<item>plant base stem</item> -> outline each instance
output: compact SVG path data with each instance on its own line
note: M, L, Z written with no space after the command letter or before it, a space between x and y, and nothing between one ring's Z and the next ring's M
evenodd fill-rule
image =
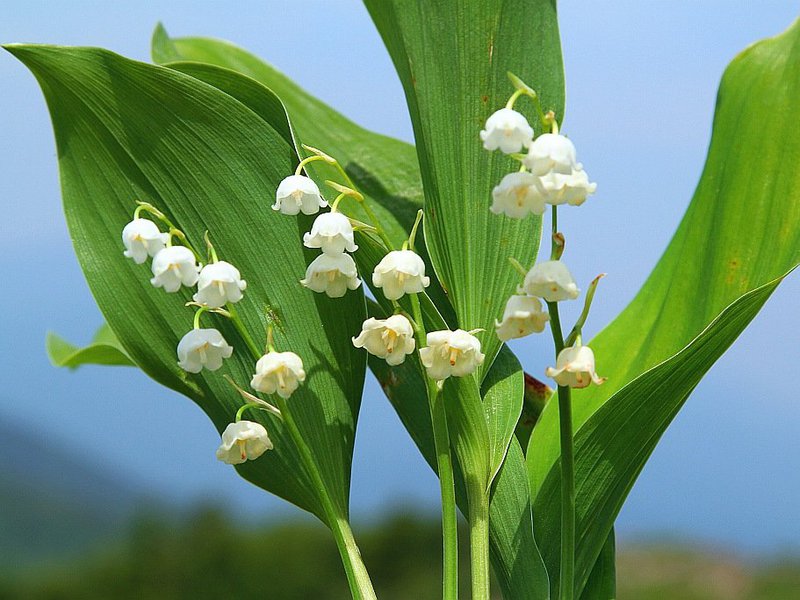
M574 470L574 454L571 409L571 396L569 387L559 386L558 395L561 452L561 549L560 572L560 600L573 600L574 594L575 529L575 493Z
M479 489L469 490L470 536L471 577L472 600L489 600L490 596L489 532L489 496L483 485Z

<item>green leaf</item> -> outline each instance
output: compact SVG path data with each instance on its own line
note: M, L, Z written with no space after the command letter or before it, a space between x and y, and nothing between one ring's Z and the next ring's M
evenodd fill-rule
M127 354L108 325L104 324L97 331L91 343L84 347L80 348L68 342L53 332L48 332L46 339L46 351L51 362L54 366L75 369L80 366L88 364L100 365L137 366Z
M364 1L389 51L404 87L415 134L425 193L425 228L427 245L437 276L447 290L462 329L482 328L489 332L481 337L487 358L481 373L486 373L502 344L493 333L494 321L519 282L519 276L507 260L512 256L524 264L532 264L539 244L541 218L532 216L522 221L494 215L489 211L491 191L504 175L518 167L513 160L503 154L484 151L478 134L488 115L503 106L514 90L506 75L511 70L538 91L545 110L552 109L563 119L564 82L555 6L551 0L471 0L455 3L449 0L368 0Z
M696 384L752 319L786 273L800 262L800 173L795 167L800 156L800 140L796 126L796 108L800 100L800 24L796 23L783 34L749 47L728 66L720 87L711 144L705 169L690 207L661 261L629 307L591 343L597 357L599 372L609 378L607 384L574 394L574 425L576 436L578 523L577 587L582 587L623 502L656 443ZM546 407L534 431L528 454L538 533L551 577L558 576L558 427L556 406Z
M585 586L581 595L581 600L616 600L616 551L614 530L612 529L588 578Z
M189 73L231 94L258 113L261 100L247 80L259 82L280 98L288 113L299 154L301 142L320 149L338 159L363 194L396 248L407 238L418 210L422 207L422 190L416 154L412 145L362 128L304 90L268 63L229 42L200 37L170 38L160 23L153 33L152 52L154 61ZM449 301L434 274L430 272L431 284L427 291L448 323L455 324L455 319ZM318 162L308 165L309 174L322 186L326 178L340 180L338 173L332 168ZM368 222L367 215L356 202L347 199L340 205L343 212L356 219ZM246 76L245 82L202 68L202 64L215 66ZM430 265L421 231L418 240L418 249L426 263ZM355 257L362 273L369 273L358 253ZM244 94L240 93L243 88L252 88ZM197 63L193 68L186 61Z
M245 388L252 374L254 361L234 326L221 316L204 315L203 325L218 327L236 350L220 372L190 375L177 368L175 350L178 341L192 326L192 311L182 306L191 293L167 294L150 286L148 265L136 265L122 257L118 233L130 218L136 200L147 200L159 207L201 248L204 231L209 230L220 257L237 265L248 282L247 293L236 309L253 337L263 343L267 308L280 317L276 345L297 352L305 362L307 381L290 400L295 418L313 453L337 510L346 517L354 431L362 390L365 361L349 340L364 318L364 299L360 290L335 300L308 291L297 282L315 253L302 249L301 235L310 227L311 218L290 218L269 209L279 181L294 169L298 156L285 138L285 116L269 122L226 93L175 70L134 62L100 49L15 45L5 47L27 65L39 80L50 108L56 136L66 217L78 256L97 303L131 359L156 380L192 398L207 413L220 431L229 423L243 400L222 378L224 372ZM247 479L321 517L319 499L290 440L279 421L260 412L247 417L265 422L276 449L237 468Z

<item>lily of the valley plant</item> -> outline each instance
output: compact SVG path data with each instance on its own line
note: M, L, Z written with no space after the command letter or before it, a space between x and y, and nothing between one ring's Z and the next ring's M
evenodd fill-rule
M570 217L593 203L596 210L616 211L581 163L565 117L563 68L554 3L543 0L467 0L455 11L449 1L365 0L405 88L417 147L367 131L311 96L265 62L228 43L202 38L170 38L160 25L153 38L153 66L98 49L14 44L7 46L41 81L55 129L66 216L79 259L107 323L90 346L80 350L53 336L48 344L54 363L74 367L89 362L137 366L159 382L194 399L221 434L216 456L253 483L316 515L332 531L354 599L377 597L369 572L370 556L361 554L349 523L349 486L353 445L366 367L371 368L420 451L438 476L442 496L442 598L458 598L457 510L469 524L470 580L462 582L475 600L489 598L491 575L506 599L614 599L614 520L658 439L708 369L746 326L800 256L800 176L791 157L800 156L795 108L800 100L800 25L745 50L725 73L705 172L682 224L639 295L592 341L582 334L604 270L624 276L622 265L576 265L569 249L588 242L570 234ZM553 350L549 365L518 358L504 343L527 336ZM583 306L575 323L562 319L562 304ZM597 273L592 281L575 281L572 271Z

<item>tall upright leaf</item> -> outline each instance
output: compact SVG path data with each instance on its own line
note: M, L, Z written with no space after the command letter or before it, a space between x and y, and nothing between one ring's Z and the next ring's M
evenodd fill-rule
M699 380L751 320L785 274L800 262L800 139L795 109L800 101L800 22L796 22L785 33L757 44L742 52L726 70L719 91L712 139L704 172L688 211L662 259L630 306L592 342L602 374L610 378L606 384L574 395L578 502L578 586L583 583L602 546L624 499L659 438ZM531 481L542 539L550 540L543 549L551 576L558 571L558 508L553 502L558 486L558 428L556 407L547 406L534 430L528 453Z
M508 257L514 257L524 264L532 263L538 247L541 219L533 216L521 221L493 215L488 209L491 189L515 166L507 156L483 150L478 134L489 114L504 105L512 90L506 74L510 70L538 90L545 108L563 117L564 82L555 6L553 0L469 0L455 3L448 0L364 0L385 43L404 86L415 135L425 194L425 228L427 245L437 274L449 295L462 329L484 328L489 330L518 283L518 274L509 266ZM494 334L481 337L487 357L484 372L488 369L501 344Z
M227 374L244 387L252 376L254 360L234 327L222 317L205 315L235 347L234 354L219 372L194 375L183 372L176 364L175 346L192 324L192 312L182 306L191 293L167 294L150 286L147 265L136 265L122 257L119 236L138 200L146 200L160 207L199 247L207 229L221 257L238 266L249 285L237 311L254 337L263 343L267 308L280 318L275 343L298 353L306 364L307 381L291 399L292 410L322 472L327 490L341 516L347 516L352 447L365 367L364 356L353 348L349 338L364 318L364 299L360 290L335 301L302 288L298 281L315 253L302 249L301 237L311 221L283 216L269 209L276 186L298 161L293 147L285 138L285 115L270 123L227 94L175 70L134 62L100 49L15 45L5 47L34 72L47 99L55 130L66 217L80 263L99 306L126 353L152 378L192 398L222 431L243 401L221 376ZM276 449L237 468L247 479L321 516L321 506L281 421L260 415L247 415L266 424ZM176 424L176 443L180 443L180 424Z

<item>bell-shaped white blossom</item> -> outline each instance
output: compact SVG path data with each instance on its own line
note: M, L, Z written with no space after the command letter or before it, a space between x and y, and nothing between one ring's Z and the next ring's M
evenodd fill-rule
M546 206L541 187L540 178L526 172L516 172L505 175L501 181L492 191L493 203L490 209L494 214L504 214L513 218L523 218L531 213L539 215L543 214Z
M568 138L559 134L547 133L539 136L531 143L527 154L523 160L523 164L535 175L539 176L551 173L569 174L576 168L581 168L577 162L575 146Z
M523 337L535 332L538 333L543 331L546 323L550 320L549 314L543 310L541 301L537 298L530 296L514 295L509 298L505 308L502 321L496 321L496 331L498 338L502 341Z
M194 254L186 246L173 246L164 248L156 254L151 265L153 276L150 283L156 287L163 287L166 292L177 292L182 285L189 287L194 286L198 280L200 268L196 261Z
M365 348L370 354L386 360L388 364L394 366L403 363L406 356L412 353L415 348L415 342L412 325L406 316L396 314L384 320L370 318L363 322L361 334L357 337L352 338L353 345L358 348Z
M316 214L319 209L328 205L321 195L319 188L313 180L303 175L292 175L283 179L276 190L276 201L272 209L287 215L296 215L300 212L307 215Z
M396 300L408 293L420 293L429 285L430 281L429 277L425 276L425 264L421 257L411 250L390 251L375 268L372 277L373 285L382 289L386 298L390 300Z
M529 270L524 280L522 291L531 296L542 298L549 303L578 298L579 290L573 277L564 263L559 260L552 260L538 263Z
M234 465L243 463L249 460L255 460L267 451L274 448L266 430L261 424L251 421L241 420L227 426L222 435L222 441L216 452L216 457L224 463Z
M204 368L214 372L222 366L223 360L231 356L233 349L218 330L213 328L194 329L185 334L177 346L178 365L184 370L193 373L198 373Z
M332 298L342 297L348 289L353 290L357 289L362 281L357 277L357 270L354 260L347 254L342 254L335 256L327 254L321 254L308 266L305 277L300 283L306 287L318 293L325 293Z
M523 147L528 148L533 137L533 130L523 115L511 108L502 108L494 113L486 120L485 129L480 132L480 137L483 142L484 149L495 150L499 148L503 153L508 154L520 152Z
M139 218L135 218L123 228L122 239L124 245L126 249L123 253L125 257L131 258L138 264L145 262L148 256L155 256L160 250L164 249L169 238L169 233L162 233L154 222L148 219Z
M475 336L464 330L458 329L454 331L446 330L430 332L427 336L428 346L420 349L420 358L430 378L437 380L443 380L451 376L461 377L472 373L483 363L485 356L481 352L481 343Z
M567 174L551 173L539 177L540 186L543 202L552 205L568 204L578 206L584 203L589 195L594 193L597 187L597 183L590 183L587 173L581 169L576 169Z
M210 308L221 308L228 302L235 303L242 299L243 293L247 286L246 282L242 280L239 270L228 262L219 261L204 266L200 272L197 283L198 291L193 297L194 302L206 305Z
M256 364L256 371L251 380L251 387L255 390L267 394L276 393L283 398L289 398L305 380L306 376L301 358L293 352L282 352L270 351L261 357Z
M323 253L334 255L342 254L346 249L349 253L356 251L358 247L354 242L354 231L349 218L339 212L329 212L318 215L313 224L311 231L304 234L304 245L309 248L320 248Z
M605 379L598 376L595 370L595 359L592 351L588 346L576 345L564 348L558 355L555 368L549 366L546 370L546 375L552 378L561 386L568 386L574 388L581 388L586 387L592 383L598 385L603 383Z

